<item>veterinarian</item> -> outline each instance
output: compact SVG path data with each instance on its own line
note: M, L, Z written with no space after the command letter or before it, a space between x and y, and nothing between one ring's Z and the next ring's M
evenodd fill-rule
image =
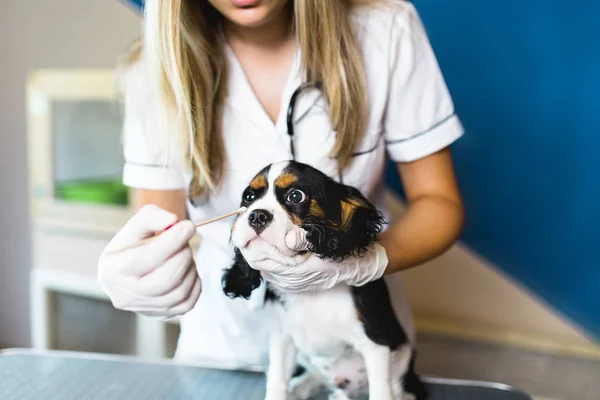
M357 187L385 213L384 174L388 157L395 161L406 192L407 212L398 222L390 225L365 259L356 259L341 265L312 256L302 265L288 268L266 260L251 266L263 272L264 278L287 290L321 290L338 284L361 285L385 275L396 311L412 340L414 331L399 272L421 264L441 254L455 242L463 226L463 206L455 178L449 146L464 133L431 46L415 8L408 2L393 0L147 0L145 13L143 41L127 55L119 75L124 95L124 183L133 189L133 204L137 211L99 257L98 278L116 308L159 318L182 316L176 359L219 363L237 366L261 366L267 362L267 329L262 317L261 298L229 300L221 290L221 275L234 259L229 243L232 218L196 229L194 224L239 208L242 192L254 175L267 164L291 159L312 165L343 183ZM123 251L114 251L170 228L149 244ZM193 254L188 241L198 233L202 241L197 254Z

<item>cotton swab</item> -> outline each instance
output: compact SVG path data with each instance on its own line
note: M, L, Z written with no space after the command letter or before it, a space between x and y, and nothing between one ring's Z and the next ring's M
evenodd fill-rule
M215 222L219 220L223 219L239 214L244 213L247 209L246 207L242 207L237 210L217 217L207 220L195 225L196 228Z
M247 209L246 207L242 207L237 210L208 220L207 220L195 225L196 228L207 225L214 222L236 215L240 214L246 211ZM136 243L111 251L114 252L119 252L127 250L143 245L152 241L160 236L160 234L145 239ZM161 232L161 234L165 232L176 224L171 225Z

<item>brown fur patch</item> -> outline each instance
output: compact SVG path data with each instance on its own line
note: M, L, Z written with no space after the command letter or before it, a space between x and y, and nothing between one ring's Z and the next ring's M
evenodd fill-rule
M253 189L256 190L260 189L265 188L267 187L267 183L266 178L262 175L257 175L252 181L249 186Z
M276 178L275 183L276 186L280 188L286 188L290 186L295 182L297 181L297 177L295 175L288 173L283 173L283 174Z
M303 221L303 220L296 215L292 213L290 213L290 217L292 221L294 224L299 226L302 225Z
M310 205L309 214L313 216L316 216L321 218L325 218L325 213L318 202L315 199L311 200Z
M354 309L357 320L361 322L362 323L364 323L364 319L363 316L360 311L356 306Z
M341 223L336 228L340 230L344 230L348 228L351 223L354 214L359 207L366 207L366 205L361 201L355 198L347 198L341 201Z

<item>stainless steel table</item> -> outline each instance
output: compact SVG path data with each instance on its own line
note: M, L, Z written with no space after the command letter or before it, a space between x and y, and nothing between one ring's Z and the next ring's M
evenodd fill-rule
M258 372L217 369L213 367L202 367L178 365L169 361L151 363L128 357L66 352L36 352L28 350L11 350L0 353L0 400L180 400L238 400L262 400L264 396L264 375ZM507 386L489 383L425 378L431 400L532 400L529 396Z

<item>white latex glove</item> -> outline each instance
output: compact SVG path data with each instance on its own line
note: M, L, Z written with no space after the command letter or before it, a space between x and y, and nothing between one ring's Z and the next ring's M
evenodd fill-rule
M340 262L320 258L316 254L310 255L305 261L291 265L276 260L266 254L264 258L248 262L252 268L260 271L264 279L287 292L316 291L329 289L339 284L345 284L351 286L362 286L383 276L388 264L388 258L384 247L375 242L362 257L350 257ZM299 251L307 248L305 233L298 234L291 232L286 237L286 244L288 248Z
M201 282L197 273L191 249L188 242L196 234L192 221L177 222L177 216L154 205L147 205L138 211L116 235L102 252L98 265L98 279L115 308L135 312L143 315L170 318L184 314L193 308L201 292ZM151 242L130 249L119 251L123 247L129 246L166 229L173 224L174 225Z

